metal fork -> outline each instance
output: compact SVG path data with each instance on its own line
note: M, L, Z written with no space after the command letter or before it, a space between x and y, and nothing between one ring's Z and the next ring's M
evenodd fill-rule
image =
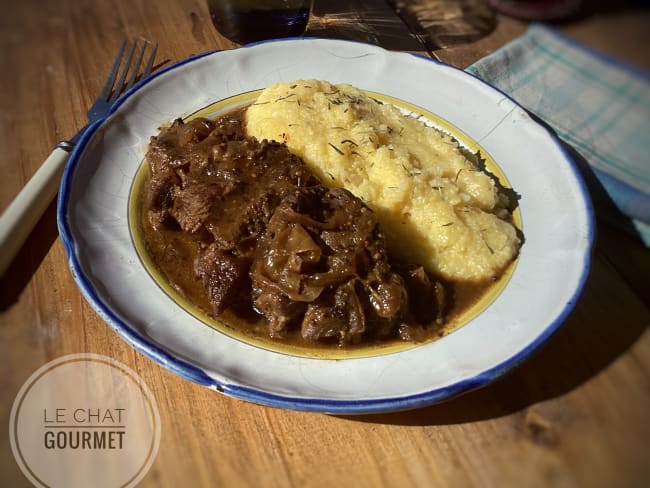
M128 43L125 38L122 42L109 74L99 95L87 113L89 122L69 140L59 142L53 151L0 217L0 275L1 277L58 191L60 180L70 152L90 125L107 114L110 108L121 95L135 84L147 47L151 47L148 59L139 79L147 77L151 72L157 49L157 44L153 44L143 39L139 48L137 38L133 41L124 60L124 52Z

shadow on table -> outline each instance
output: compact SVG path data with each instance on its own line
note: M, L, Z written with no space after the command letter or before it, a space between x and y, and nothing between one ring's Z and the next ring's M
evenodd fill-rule
M437 50L475 42L487 36L494 31L498 24L497 17L484 0L388 0L389 4L394 8L403 21L416 36L423 42L430 53Z
M616 2L612 2L611 0L592 0L582 2L578 11L575 15L565 20L569 22L586 18L591 16L600 15L609 15L628 10L639 9L646 9L650 7L650 0L624 0Z
M389 0L385 3L371 0L355 0L348 2L335 0L324 3L316 2L306 36L349 39L378 45L386 49L402 51L426 51L430 53L438 49L474 42L490 34L497 26L497 17L482 0Z
M425 46L415 35L410 32L402 20L390 7L387 3L368 0L355 0L348 2L341 0L334 0L326 3L316 2L307 29L306 36L328 38L342 39L374 44L390 50L419 52L425 50Z
M57 207L55 198L39 221L5 273L0 279L0 312L7 310L11 305L17 302L21 294L33 276L58 236L56 211Z

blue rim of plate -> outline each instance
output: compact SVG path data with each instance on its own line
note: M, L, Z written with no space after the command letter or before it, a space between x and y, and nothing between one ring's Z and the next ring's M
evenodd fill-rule
M71 184L80 156L88 142L96 131L126 100L153 80L167 72L207 56L217 54L221 51L209 51L182 60L156 72L138 83L120 97L110 109L106 115L89 126L71 153L63 174L57 202L57 221L59 233L68 258L68 262L72 275L82 294L102 320L131 347L178 376L238 399L271 407L336 414L364 414L406 410L424 407L485 386L520 365L551 336L568 317L580 297L589 273L595 233L594 211L586 185L575 163L554 134L535 122L541 129L545 131L560 151L574 176L579 188L585 208L587 239L583 260L582 272L572 296L568 299L561 310L536 338L517 353L493 367L471 377L443 387L416 394L373 399L346 400L307 398L288 395L280 395L248 387L229 384L211 377L201 369L171 354L132 328L115 314L99 297L91 281L83 274L67 218L67 210ZM486 87L501 94L523 110L521 106L506 93L465 71L419 54L403 53L426 60L438 65L453 69L473 78ZM302 41L328 41L327 39L311 38L287 38L262 41L244 46L239 49L246 49L262 44L273 42ZM362 44L356 41L334 41Z

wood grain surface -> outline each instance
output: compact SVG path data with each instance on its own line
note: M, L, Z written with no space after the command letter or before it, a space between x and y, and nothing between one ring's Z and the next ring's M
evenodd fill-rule
M583 296L565 324L531 359L497 382L444 403L412 411L379 415L337 416L279 410L238 401L183 380L131 349L104 324L82 297L68 269L65 254L57 233L55 207L52 203L0 284L0 354L2 361L0 416L0 486L30 486L13 459L8 438L9 413L18 390L36 368L62 355L83 352L104 354L128 365L140 375L156 396L162 421L162 440L156 461L140 486L185 486L302 486L597 487L641 487L650 485L650 291L650 255L637 240L600 222L591 271ZM59 140L69 137L85 124L86 112L100 88L122 36L141 36L159 42L158 67L200 52L237 47L216 33L203 0L61 0L57 2L23 1L4 2L0 22L0 210L5 208ZM525 23L495 15L493 29L478 39L433 50L385 0L317 1L308 35L354 39L379 44L390 49L418 52L463 68L524 32ZM629 8L594 11L558 26L568 35L650 71L648 10Z

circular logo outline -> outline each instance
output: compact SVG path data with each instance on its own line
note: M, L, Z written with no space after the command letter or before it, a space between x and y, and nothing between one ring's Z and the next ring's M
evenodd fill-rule
M103 364L116 370L137 387L145 401L152 427L151 442L147 453L142 463L133 475L119 486L124 488L132 487L141 481L151 468L156 457L160 445L161 433L161 421L157 403L155 398L148 386L137 373L123 363L103 355L92 353L78 353L63 356L46 363L33 372L23 384L15 398L11 410L9 422L9 433L11 449L15 460L19 468L32 484L48 488L51 486L39 478L27 461L20 447L18 427L18 420L21 408L25 399L30 391L39 380L58 367L75 362L93 362Z

